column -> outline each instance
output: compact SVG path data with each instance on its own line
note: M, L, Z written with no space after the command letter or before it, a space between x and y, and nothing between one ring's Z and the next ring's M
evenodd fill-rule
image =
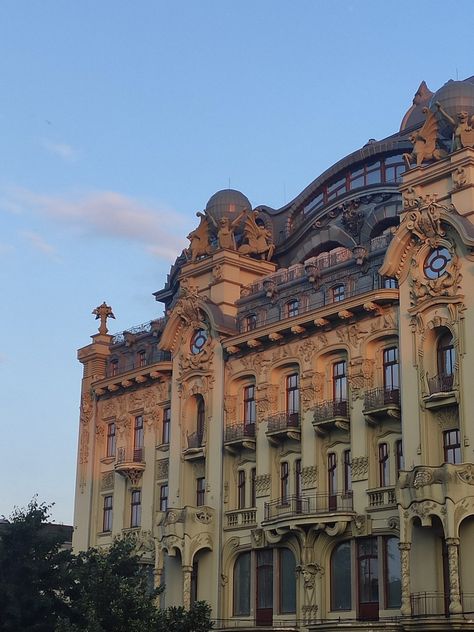
M400 542L399 546L401 562L401 614L404 616L411 616L410 583L410 555L411 543L407 542Z
M462 606L460 598L459 567L458 558L459 538L446 538L446 542L448 554L449 580L450 599L449 608L449 613L456 614L462 613Z
M186 610L189 610L191 605L191 579L193 567L191 566L182 566L183 584L183 605Z

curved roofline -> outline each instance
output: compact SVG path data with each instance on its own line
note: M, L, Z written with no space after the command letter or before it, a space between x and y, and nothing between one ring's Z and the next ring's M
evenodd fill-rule
M396 151L411 151L413 147L407 138L411 130L404 130L403 134L397 133L381 141L369 143L341 159L326 170L312 182L299 194L290 202L279 209L275 209L265 205L256 206L254 210L267 212L272 217L292 211L301 206L305 205L314 194L325 182L350 166L381 154Z

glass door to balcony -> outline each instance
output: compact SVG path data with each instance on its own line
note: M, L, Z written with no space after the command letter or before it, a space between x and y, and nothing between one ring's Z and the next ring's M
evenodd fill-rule
M358 541L358 618L361 620L377 620L379 617L379 588L378 565L378 547L376 538L369 538Z
M273 622L273 550L257 550L257 557L256 590L256 625L261 626L272 626Z

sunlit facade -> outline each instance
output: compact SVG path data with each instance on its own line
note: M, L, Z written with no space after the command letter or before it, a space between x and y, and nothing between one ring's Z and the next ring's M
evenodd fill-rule
M177 259L156 299L164 304L165 316L114 336L106 332L107 305L96 309L102 328L78 354L84 367L79 438L74 547L107 546L115 536L131 532L156 584L166 584L162 605L189 605L196 599L210 602L217 629L303 629L420 630L471 629L474 610L474 398L468 396L474 370L474 153L469 128L438 122L432 156L419 148L425 105L436 111L438 100L452 117L462 109L474 116L474 82L449 82L434 95L422 84L397 133L381 141L372 140L331 167L282 209L255 207L237 190L220 191L211 197L195 231L189 235L190 247Z

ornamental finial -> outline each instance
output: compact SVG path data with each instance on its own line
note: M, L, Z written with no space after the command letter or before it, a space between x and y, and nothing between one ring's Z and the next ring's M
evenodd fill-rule
M105 301L100 305L91 312L96 316L96 320L100 318L99 334L107 334L108 330L107 325L107 318L111 318L115 319L113 312L111 307L107 305Z

